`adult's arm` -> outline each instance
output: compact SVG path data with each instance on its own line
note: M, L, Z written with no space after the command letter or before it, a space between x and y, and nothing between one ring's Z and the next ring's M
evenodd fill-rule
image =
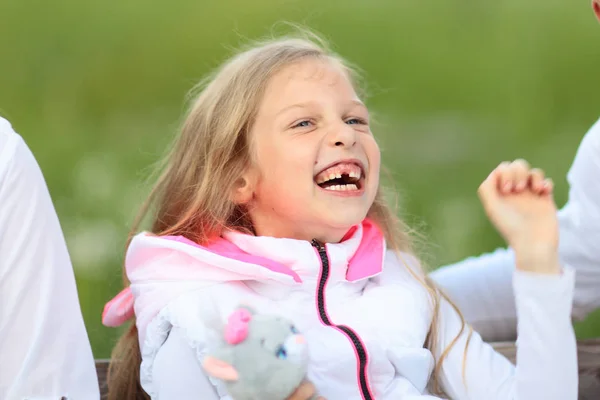
M44 179L39 167L29 148L6 120L0 118L0 361L0 399L58 399L62 397L69 399L99 399L99 391L93 356L81 313L73 270L62 231Z

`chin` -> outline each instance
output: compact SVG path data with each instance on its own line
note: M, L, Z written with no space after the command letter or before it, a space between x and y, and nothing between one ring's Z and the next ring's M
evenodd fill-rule
M339 212L338 211L339 215L334 216L330 214L325 220L325 224L340 232L344 235L351 228L356 225L361 224L366 217L367 211L359 213L349 211L345 213Z

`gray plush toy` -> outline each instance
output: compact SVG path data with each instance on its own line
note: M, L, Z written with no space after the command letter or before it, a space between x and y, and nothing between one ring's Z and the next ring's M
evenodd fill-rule
M202 365L208 374L223 381L231 397L236 400L283 400L291 398L316 399L312 385L306 381L308 358L307 346L303 336L299 333L291 322L278 316L257 314L249 307L241 306L230 316L225 328L223 345L204 358Z

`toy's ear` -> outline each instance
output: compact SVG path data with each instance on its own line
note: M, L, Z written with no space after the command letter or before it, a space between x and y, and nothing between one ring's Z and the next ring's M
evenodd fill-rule
M236 369L230 364L213 356L206 356L202 362L202 366L207 373L212 376L218 379L225 381L236 381L239 379L239 375Z
M256 315L256 312L254 308L248 304L242 303L237 308L237 309L241 309L246 310L252 315Z

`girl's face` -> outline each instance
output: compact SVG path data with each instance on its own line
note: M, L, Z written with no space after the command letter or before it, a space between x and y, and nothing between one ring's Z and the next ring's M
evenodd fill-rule
M374 200L379 185L380 151L370 129L368 110L360 100L344 70L333 62L314 59L307 59L287 67L273 76L267 87L258 111L251 134L254 163L245 176L247 184L237 189L237 201L247 204L257 235L291 238L305 240L317 239L326 242L338 242L350 228L364 219Z

